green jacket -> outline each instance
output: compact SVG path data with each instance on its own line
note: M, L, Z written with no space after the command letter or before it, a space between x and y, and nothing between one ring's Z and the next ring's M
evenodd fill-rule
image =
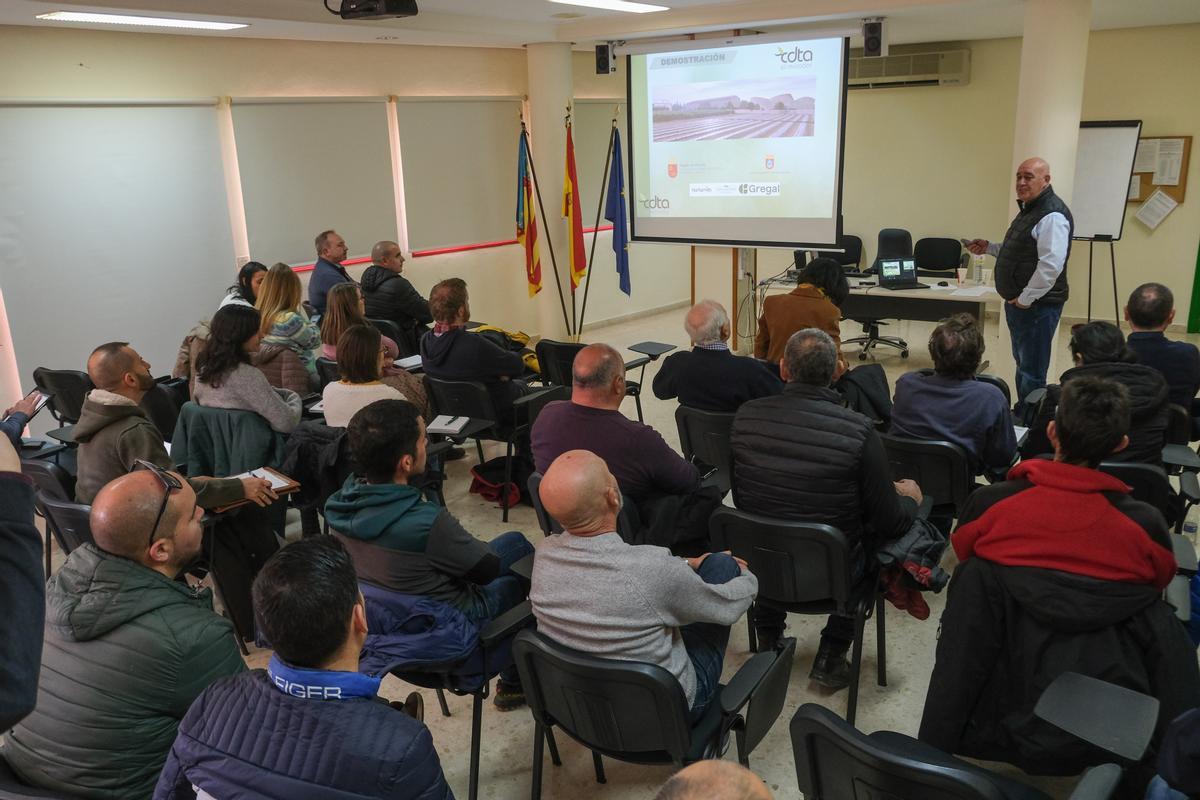
M214 680L245 671L230 622L214 613L209 590L196 591L138 564L86 544L72 551L62 568L47 583L45 638L36 710L9 733L3 754L20 777L31 784L83 798L150 798L182 718L194 699Z
M172 459L184 467L188 474L209 474L232 475L266 466L277 468L283 461L286 443L285 437L272 429L263 417L252 411L206 407L190 400L182 406L172 439Z

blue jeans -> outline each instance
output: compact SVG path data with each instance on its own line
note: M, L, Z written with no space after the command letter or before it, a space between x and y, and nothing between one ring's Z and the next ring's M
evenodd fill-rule
M693 724L702 717L710 703L716 698L729 636L730 627L714 623L697 623L681 626L680 631L685 648L693 666L696 678L696 691L690 712L690 720ZM720 553L715 553L705 558L697 572L704 582L710 584L725 584L742 573L740 567L731 556Z
M1036 303L1028 309L1020 309L1009 303L1005 303L1004 308L1011 339L1013 357L1016 363L1016 394L1019 407L1029 394L1036 389L1045 387L1052 345L1062 312L1062 304Z
M488 547L500 559L500 575L487 584L480 587L480 593L472 607L464 612L468 619L482 626L523 602L528 597L524 579L511 572L511 566L534 551L534 547L520 531L510 531L489 542ZM500 673L501 683L516 686L521 683L514 663Z

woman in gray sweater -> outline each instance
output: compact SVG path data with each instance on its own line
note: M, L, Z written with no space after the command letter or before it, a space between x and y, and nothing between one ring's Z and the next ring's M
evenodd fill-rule
M258 351L260 315L254 308L238 305L228 305L219 309L210 323L211 332L205 350L197 359L197 379L192 398L200 406L251 411L265 418L273 430L289 434L299 423L302 412L301 397L291 390L273 387L260 370L251 364L251 354Z

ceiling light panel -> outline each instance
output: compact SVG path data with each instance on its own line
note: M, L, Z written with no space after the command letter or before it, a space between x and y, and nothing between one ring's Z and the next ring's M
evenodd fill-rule
M244 23L218 22L212 21L171 18L163 18L90 12L57 11L36 16L38 19L50 21L122 25L144 27L225 31L249 27Z
M552 2L569 5L586 7L604 10L637 13L645 13L670 10L668 6L655 5L627 0L549 0Z

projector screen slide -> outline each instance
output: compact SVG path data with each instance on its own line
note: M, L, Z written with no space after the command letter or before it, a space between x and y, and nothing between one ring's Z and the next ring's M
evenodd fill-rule
M627 56L630 184L629 199L632 238L638 240L782 247L835 246L840 235L842 160L846 82L847 42L843 37L726 45L710 48Z

